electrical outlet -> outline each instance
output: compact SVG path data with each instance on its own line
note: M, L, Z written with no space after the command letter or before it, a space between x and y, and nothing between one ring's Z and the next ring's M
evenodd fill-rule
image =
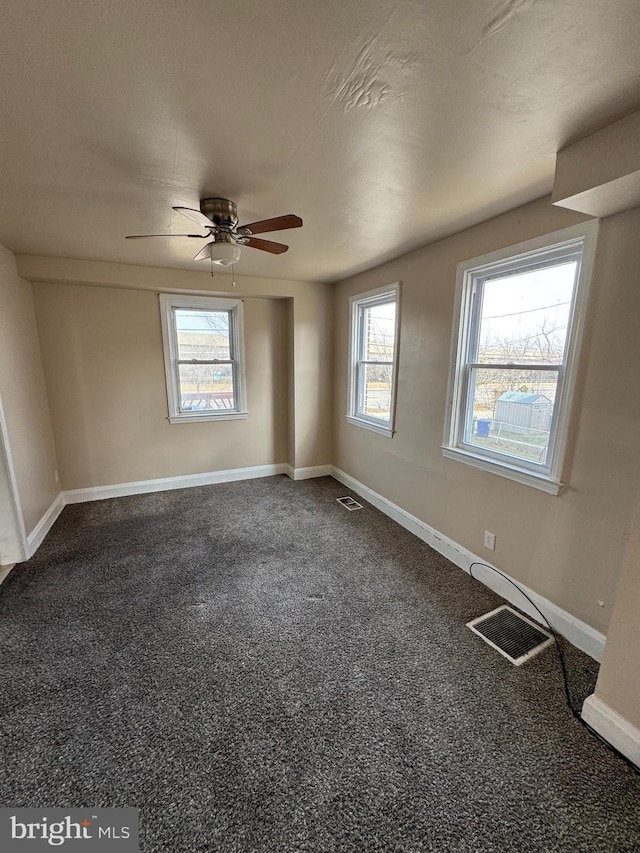
M484 546L491 551L495 550L495 542L496 538L495 534L485 530L484 535Z

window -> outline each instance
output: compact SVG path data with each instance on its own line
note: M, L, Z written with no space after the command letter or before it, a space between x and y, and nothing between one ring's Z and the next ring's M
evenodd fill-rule
M597 233L597 221L567 229L511 248L462 263L458 267L456 326L449 394L449 413L443 448L444 455L557 494L561 487L561 474L577 367L578 352Z
M385 287L350 298L351 333L350 344L350 370L349 395L347 421L386 435L393 435L395 400L395 387L397 367L397 347L399 323L399 282Z
M160 299L169 417L170 423L217 420L246 417L246 405L242 356L242 301L220 298L183 296L161 293Z

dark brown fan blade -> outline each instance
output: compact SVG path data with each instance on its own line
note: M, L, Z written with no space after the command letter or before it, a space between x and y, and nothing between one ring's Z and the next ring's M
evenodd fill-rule
M242 226L242 228L246 228L255 234L301 227L304 221L299 217L293 214L289 214L282 216L273 218L252 223Z
M275 254L280 254L286 252L289 248L287 245L267 240L256 238L249 238L247 242L243 244L248 246Z
M161 237L184 237L202 239L206 239L211 235L185 234L149 234L147 235L130 235L126 236L126 239L139 239Z
M178 212L186 216L197 223L202 227L211 228L215 227L213 222L199 210L192 209L184 207L173 207L173 210Z

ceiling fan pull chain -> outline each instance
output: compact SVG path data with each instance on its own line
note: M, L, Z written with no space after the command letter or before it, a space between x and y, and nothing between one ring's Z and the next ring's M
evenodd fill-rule
M235 274L235 266L236 265L232 264L232 287L234 288L236 287Z

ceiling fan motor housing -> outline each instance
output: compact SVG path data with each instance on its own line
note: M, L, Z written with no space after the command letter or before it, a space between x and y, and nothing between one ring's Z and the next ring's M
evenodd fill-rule
M231 230L235 228L238 222L237 207L235 203L227 199L219 198L208 198L200 200L200 211L206 216L217 226L221 228Z

